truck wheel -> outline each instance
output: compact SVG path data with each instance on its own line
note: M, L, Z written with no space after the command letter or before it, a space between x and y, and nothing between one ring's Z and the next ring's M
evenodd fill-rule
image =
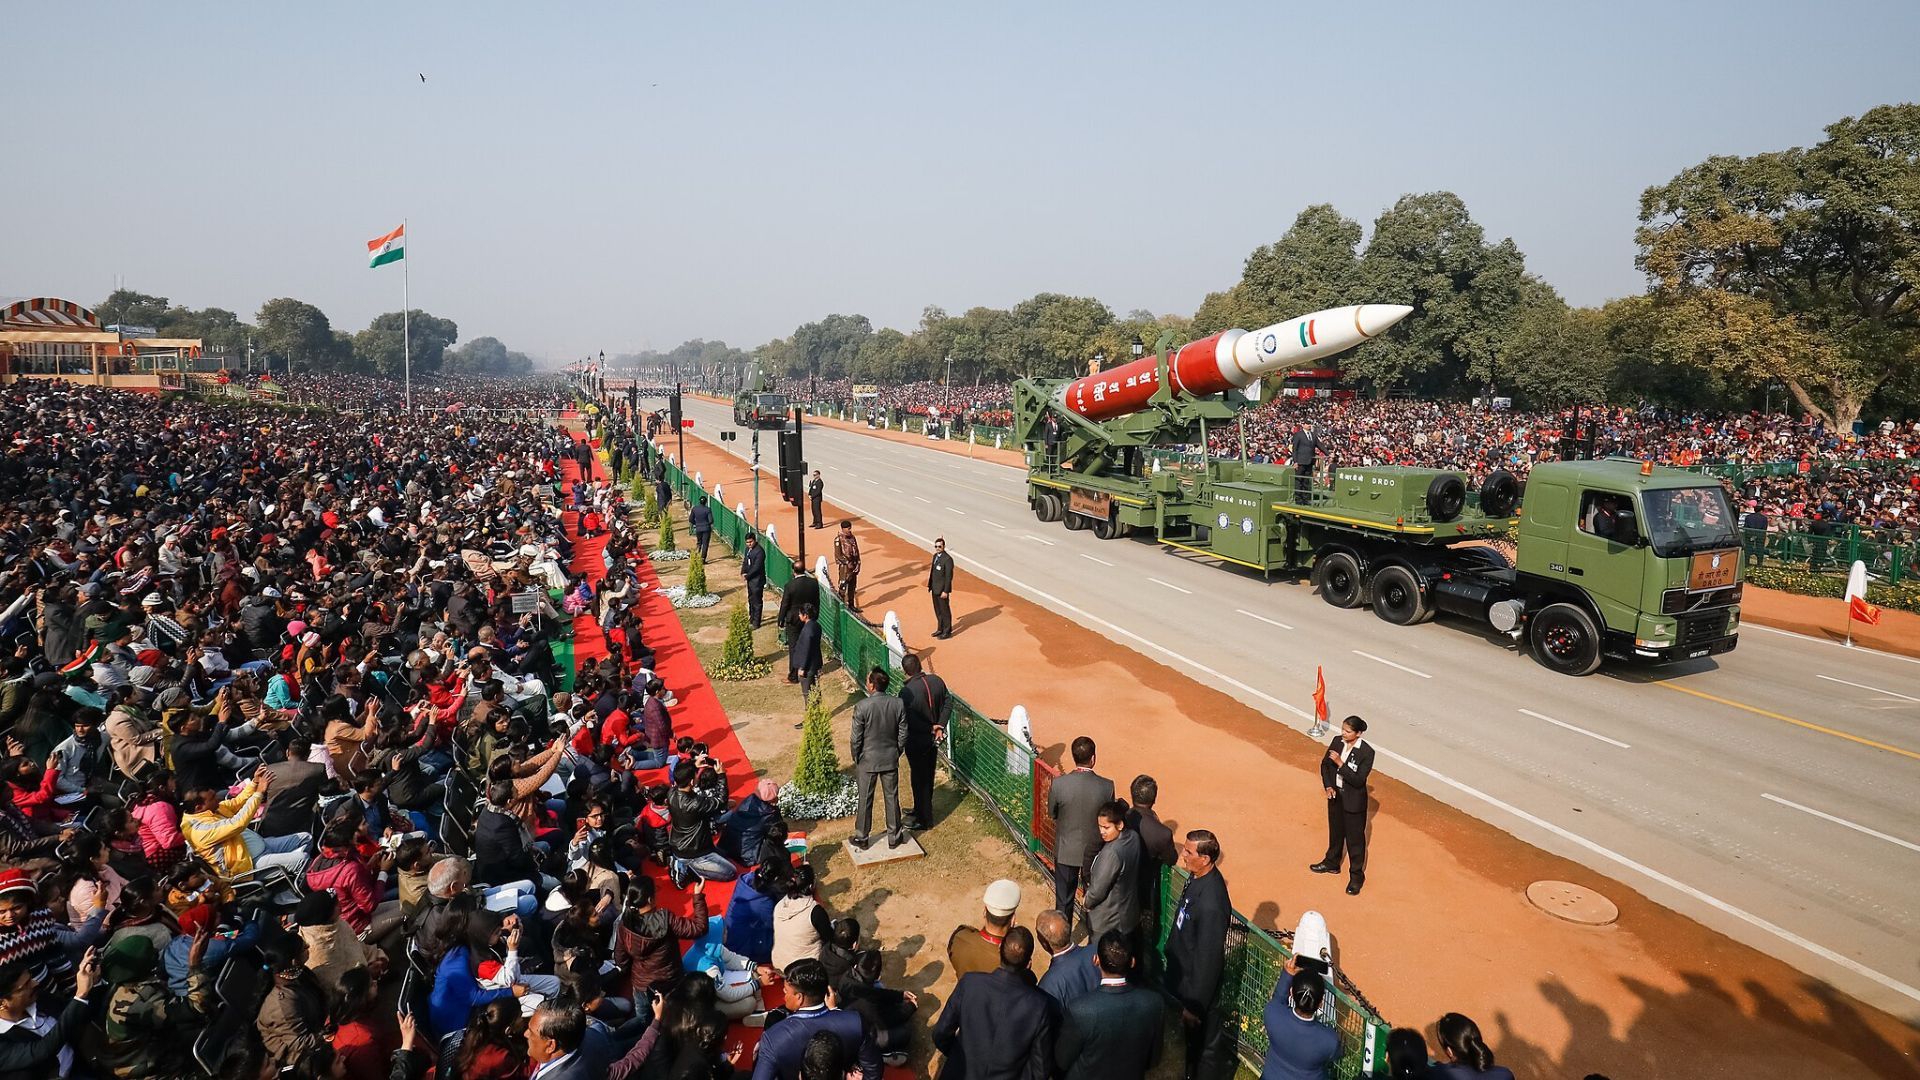
M1532 616L1529 638L1535 658L1545 666L1560 673L1577 676L1589 675L1601 665L1601 634L1593 619L1584 609L1570 603L1555 603Z
M1456 475L1448 473L1435 476L1430 485L1424 501L1432 521L1439 523L1451 522L1459 516L1465 505L1466 489L1463 481Z
M1085 531L1089 526L1089 520L1080 514L1068 512L1065 516L1065 528L1069 531Z
M1357 607L1362 601L1364 590L1363 576L1357 561L1350 553L1335 551L1319 559L1314 570L1314 577L1324 601L1332 606L1343 609Z
M1372 584L1372 603L1374 612L1383 620L1396 625L1411 625L1425 621L1430 613L1416 576L1404 566L1390 565L1379 570L1374 576Z
M1061 507L1058 497L1046 491L1036 496L1034 500L1034 510L1038 520L1047 523L1058 521L1061 515Z
M1479 507L1482 515L1495 518L1510 516L1520 500L1522 489L1520 482L1511 472L1499 468L1487 476L1479 492Z
M1092 530L1096 538L1102 540L1110 540L1121 534L1124 528L1110 519L1096 519L1092 525Z

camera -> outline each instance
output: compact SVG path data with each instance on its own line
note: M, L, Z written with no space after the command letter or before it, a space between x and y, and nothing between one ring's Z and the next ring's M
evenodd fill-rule
M405 833L391 834L384 835L379 842L379 846L383 853L394 854L407 841L415 839L424 839L427 835L422 831L413 831Z

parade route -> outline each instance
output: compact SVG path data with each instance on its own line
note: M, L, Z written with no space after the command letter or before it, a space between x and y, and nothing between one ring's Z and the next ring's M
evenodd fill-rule
M1888 840L1920 837L1908 793L1913 779L1919 667L1905 658L1842 650L1811 639L1749 627L1739 650L1719 663L1651 671L1610 669L1594 679L1564 679L1460 626L1389 627L1365 613L1330 609L1299 582L1266 583L1138 542L1106 542L1035 523L1023 504L1017 471L859 434L810 426L807 456L825 474L828 500L924 550L940 534L969 572L1250 706L1272 723L1303 730L1316 665L1324 665L1334 715L1357 711L1371 720L1385 773L1549 852L1563 856L1904 1018L1919 1014L1907 864L1916 853ZM992 712L1026 703L1043 744L1069 738L1084 712L1087 688L1077 672L1055 706L1012 698L1009 679L965 691ZM1299 737L1235 731L1262 755L1311 762L1312 748ZM907 587L895 603L911 643L925 643L929 615L922 595ZM955 604L961 636L935 650L950 652L1002 612ZM723 429L727 411L698 401L687 406L697 434ZM769 480L761 493L764 516L790 530L791 508L778 505ZM1186 740L1180 750L1200 757L1238 751ZM729 482L726 501L751 504L750 490ZM1295 839L1285 850L1313 855L1314 842ZM1765 797L1770 794L1829 815L1825 818Z

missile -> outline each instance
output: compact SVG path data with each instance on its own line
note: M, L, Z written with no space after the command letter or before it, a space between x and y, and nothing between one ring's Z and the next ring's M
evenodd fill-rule
M1299 367L1341 353L1385 331L1412 312L1407 305L1367 304L1318 311L1250 332L1233 328L1181 346L1166 365L1171 391L1191 397L1205 397L1254 384L1264 376ZM1158 364L1155 357L1144 358L1070 382L1057 392L1056 401L1090 420L1105 420L1134 413L1145 407L1157 388Z

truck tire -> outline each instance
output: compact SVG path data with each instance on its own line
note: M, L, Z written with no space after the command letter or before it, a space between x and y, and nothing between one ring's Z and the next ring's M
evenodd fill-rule
M1581 607L1568 603L1555 603L1532 616L1529 631L1529 639L1535 658L1543 665L1562 674L1584 676L1598 669L1602 660L1600 632L1592 617Z
M1097 539L1104 540L1109 540L1125 536L1128 531L1128 527L1111 519L1098 519L1093 522L1092 530Z
M1475 545L1456 547L1453 552L1464 561L1479 564L1495 570L1513 570L1513 562L1499 549L1488 546Z
M1509 470L1497 469L1487 476L1480 489L1479 498L1480 513L1485 517L1510 517L1520 500L1522 491L1521 482Z
M1358 606L1364 601L1365 583L1359 564L1352 554L1342 551L1334 551L1318 559L1312 575L1324 601L1335 608L1351 609Z
M1043 492L1034 499L1034 509L1037 519L1042 522L1049 523L1059 521L1062 514L1062 507L1058 496L1049 492Z
M1065 527L1067 531L1083 531L1089 528L1090 522L1085 516L1068 511L1064 516Z
M1466 495L1465 483L1456 474L1440 474L1432 480L1425 498L1425 504L1431 520L1437 523L1450 522L1458 518L1464 508Z
M1378 570L1371 581L1372 607L1377 616L1383 620L1396 625L1413 625L1426 621L1431 613L1417 578L1411 570L1401 565L1389 565Z

